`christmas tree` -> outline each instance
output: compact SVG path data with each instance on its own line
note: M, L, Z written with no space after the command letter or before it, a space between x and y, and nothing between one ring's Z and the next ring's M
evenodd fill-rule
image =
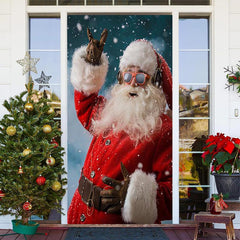
M66 179L60 176L66 173L63 164L64 149L60 145L59 141L62 133L59 127L59 122L55 117L55 111L51 105L51 100L48 99L46 90L42 93L33 90L33 82L31 78L26 86L26 90L19 95L11 98L9 101L5 100L3 105L8 110L8 114L5 114L0 122L0 214L4 215L8 214L13 215L17 218L22 217L22 224L27 224L32 215L42 216L46 219L52 209L56 209L61 212L61 206L60 202L66 192L63 187L66 183Z

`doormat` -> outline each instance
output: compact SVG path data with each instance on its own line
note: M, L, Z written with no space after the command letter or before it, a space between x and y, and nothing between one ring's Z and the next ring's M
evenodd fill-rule
M162 229L157 227L145 227L141 228L135 227L136 228L128 227L124 228L123 226L122 228L116 227L102 227L104 228L96 227L90 227L86 228L83 227L79 228L69 228L66 236L65 240L169 240L168 238Z

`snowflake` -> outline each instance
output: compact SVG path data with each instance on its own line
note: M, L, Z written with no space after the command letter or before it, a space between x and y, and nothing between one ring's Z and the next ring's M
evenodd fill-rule
M82 31L82 25L79 23L77 23L77 27L78 31Z
M115 36L113 39L114 44L115 43L119 42L118 41L118 40Z

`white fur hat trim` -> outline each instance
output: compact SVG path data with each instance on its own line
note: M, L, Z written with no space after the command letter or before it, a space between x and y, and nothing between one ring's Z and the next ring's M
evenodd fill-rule
M119 64L120 71L124 71L129 65L139 66L141 70L142 70L150 75L153 75L157 67L157 57L154 51L153 47L151 43L145 40L137 40L130 43L130 44L126 49L123 54L123 55L120 60L120 66Z

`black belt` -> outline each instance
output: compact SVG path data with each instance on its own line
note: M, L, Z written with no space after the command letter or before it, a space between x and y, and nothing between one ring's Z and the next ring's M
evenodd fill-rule
M80 177L78 189L80 196L81 194L82 201L90 207L94 207L96 209L100 211L104 211L105 210L101 209L101 202L100 191L103 189L95 185L87 178L82 174L81 179Z

